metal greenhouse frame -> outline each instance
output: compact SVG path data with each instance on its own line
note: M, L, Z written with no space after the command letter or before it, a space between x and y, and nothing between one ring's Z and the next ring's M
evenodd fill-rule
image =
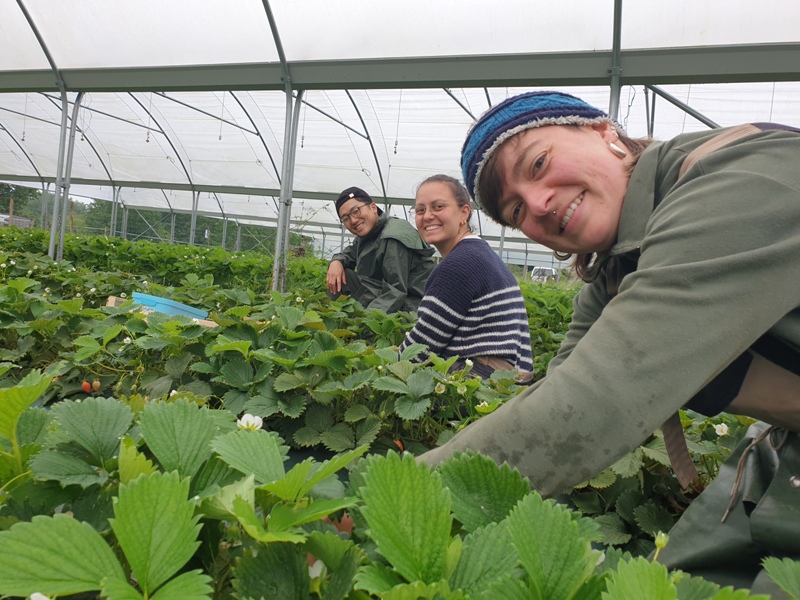
M800 90L800 5L784 0L765 0L757 9L743 0L676 0L667 5L616 0L575 0L549 5L510 0L494 5L407 0L403 3L266 0L183 0L110 3L100 0L0 0L0 35L7 50L0 57L0 180L55 190L49 255L60 259L66 220L65 204L70 194L112 201L113 235L121 205L125 224L129 208L161 209L171 214L191 214L193 240L197 216L212 216L239 223L275 223L277 235L272 285L282 289L290 229L303 225L326 254L347 242L330 202L344 186L360 185L387 207L394 207L407 219L417 183L437 171L459 176L458 155L466 129L477 115L509 95L532 88L562 88L604 107L634 135L668 137L685 130L767 120L800 123L797 95ZM526 265L550 260L544 248L501 229L479 214L480 233L509 261Z

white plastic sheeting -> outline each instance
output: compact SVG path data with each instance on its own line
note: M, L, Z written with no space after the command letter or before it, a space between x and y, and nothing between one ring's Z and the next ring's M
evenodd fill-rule
M612 46L614 0L563 0L559 2L440 0L270 0L270 5L288 62L426 58L450 56L505 55L609 50ZM7 51L0 54L0 70L48 69L48 64L19 6L26 9L60 69L123 68L148 68L183 65L224 65L270 63L279 60L262 0L58 0L0 0L0 36ZM643 49L797 42L800 5L792 0L763 0L756 5L747 0L673 0L666 2L627 0L622 6L623 49Z
M298 123L291 227L316 236L328 230L326 245L342 243L331 201L345 186L358 185L403 217L420 180L439 171L459 177L459 149L472 119L494 103L530 87L441 88L450 78L494 85L501 79L514 86L526 77L522 64L532 71L530 82L607 81L613 34L614 0L570 0L553 4L513 0L476 4L465 0L405 0L400 3L370 0L236 0L144 0L113 2L102 0L0 0L0 92L0 124L0 179L38 186L56 179L61 103L56 82L60 76L72 102L80 90L86 90L78 114L71 194L111 200L115 186L123 205L189 213L197 190L199 213L247 222L277 221L286 111L283 76L287 68L293 85L306 89ZM798 62L758 61L761 52L785 52L777 57L799 56L800 4L783 0L763 0L756 9L745 0L677 0L667 3L628 1L622 5L622 77L654 84L722 126L751 121L777 121L800 126ZM647 134L645 87L638 83L622 87L619 118L634 137ZM660 97L655 103L654 137L663 138L707 126ZM609 87L546 86L575 94L605 109L609 104ZM679 77L682 68L688 81L752 81L747 83L662 85ZM498 242L502 232L482 217L480 232ZM506 250L524 247L510 236L503 241ZM271 10L280 43L273 37L266 6ZM355 83L373 89L348 89ZM279 46L288 62L281 66Z

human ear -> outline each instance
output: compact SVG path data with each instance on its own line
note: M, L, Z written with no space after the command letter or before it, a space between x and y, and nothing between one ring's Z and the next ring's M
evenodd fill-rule
M462 220L465 224L466 223L468 222L471 214L471 209L469 205L465 204L460 207L461 210Z
M607 143L613 142L617 140L619 136L617 130L611 123L604 122L590 125L589 127L594 131L599 134L603 141Z

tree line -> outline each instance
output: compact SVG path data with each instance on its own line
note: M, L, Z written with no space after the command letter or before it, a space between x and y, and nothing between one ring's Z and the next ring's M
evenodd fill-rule
M36 228L50 229L52 214L52 194L43 195L40 190L22 186L0 183L0 214L11 214L13 201L13 216L30 219ZM112 228L112 203L104 200L77 201L72 198L69 203L66 228L69 233L89 235L110 235ZM129 209L125 239L169 242L173 216L168 212L142 209ZM224 220L197 215L194 239L191 239L191 214L175 214L174 242L202 246L223 246ZM275 242L275 226L241 225L229 221L224 246L227 250L257 251L272 255ZM310 238L292 232L290 240L291 251L296 254L311 253L313 246ZM122 236L122 209L117 214L114 232L116 236ZM42 204L46 200L47 204L44 211Z

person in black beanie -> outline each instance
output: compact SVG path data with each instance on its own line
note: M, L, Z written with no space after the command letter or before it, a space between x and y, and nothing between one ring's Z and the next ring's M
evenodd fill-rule
M406 221L386 215L362 188L351 187L342 191L335 203L337 213L342 223L356 238L354 242L332 257L326 279L329 296L334 299L343 293L356 299L367 308L375 308L390 313L400 311L415 311L423 295L426 282L435 265L432 258L434 250L424 242L417 231Z

